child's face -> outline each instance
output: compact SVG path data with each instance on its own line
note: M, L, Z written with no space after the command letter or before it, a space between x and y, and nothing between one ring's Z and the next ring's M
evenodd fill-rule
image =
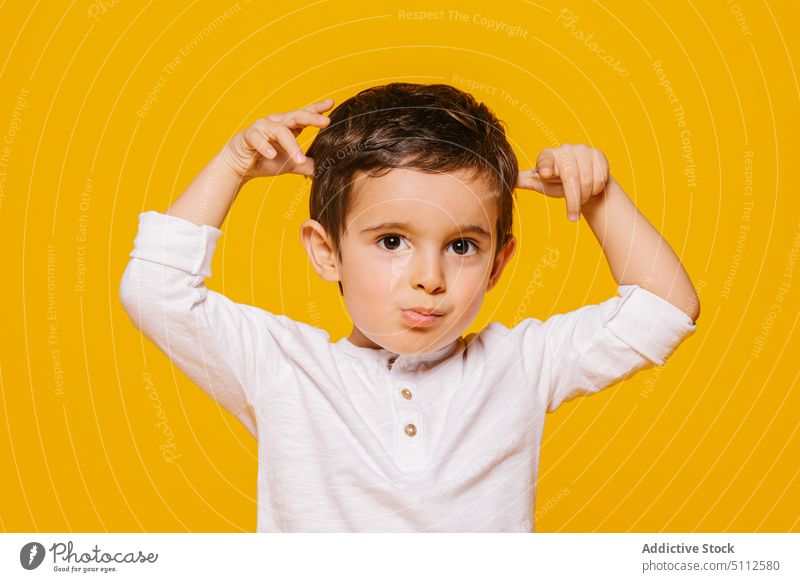
M363 347L384 348L399 354L419 354L440 349L459 337L477 316L486 292L493 287L513 253L515 244L513 238L495 258L497 207L495 197L484 182L463 171L445 174L433 174L407 169L395 169L380 177L372 178L357 173L341 245L342 262L338 264L338 277L342 284L345 303L355 326L350 341ZM432 309L442 315L420 320L405 312L413 308Z

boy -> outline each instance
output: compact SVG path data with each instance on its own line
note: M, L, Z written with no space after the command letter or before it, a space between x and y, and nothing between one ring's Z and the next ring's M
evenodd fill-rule
M569 145L541 151L535 169L520 172L500 121L470 95L449 86L395 83L365 90L324 116L334 103L327 99L297 111L267 116L233 137L166 213L142 212L133 252L120 284L122 303L133 322L199 386L243 422L259 441L257 531L422 531L465 532L533 531L538 456L545 415L576 396L599 391L644 368L661 365L694 329L700 302L678 258L609 174L607 160L597 149ZM242 184L253 178L292 172L312 177L310 216L301 226L301 240L316 272L327 281L337 282L354 325L351 335L332 344L326 331L252 306L235 303L205 286L220 227ZM619 289L619 296L541 321L529 317L510 329L494 322L477 334L461 337L480 309L485 293L495 285L516 248L511 221L515 186L566 199L568 214L582 213L601 244ZM305 156L295 138L308 125L321 128Z

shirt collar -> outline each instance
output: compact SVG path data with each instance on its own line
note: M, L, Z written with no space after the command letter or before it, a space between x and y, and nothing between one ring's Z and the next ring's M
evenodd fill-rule
M383 366L388 366L391 361L393 366L414 367L420 364L434 365L448 358L464 344L463 338L459 337L446 346L437 350L423 354L409 355L398 354L383 348L378 349L361 347L351 343L347 337L344 337L334 344L345 353L353 358L370 363L377 363Z

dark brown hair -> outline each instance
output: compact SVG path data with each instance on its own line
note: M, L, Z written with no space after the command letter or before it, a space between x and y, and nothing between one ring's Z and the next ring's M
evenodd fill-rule
M390 83L365 89L337 106L329 115L331 121L328 126L320 130L306 153L315 163L310 193L310 216L325 228L340 258L340 241L344 233L354 177L358 171L377 177L395 168L405 168L434 173L444 173L464 169L473 170L473 177L482 177L497 195L498 207L496 256L510 238L513 218L513 199L518 171L518 161L505 135L504 125L485 104L477 102L472 95L447 84Z

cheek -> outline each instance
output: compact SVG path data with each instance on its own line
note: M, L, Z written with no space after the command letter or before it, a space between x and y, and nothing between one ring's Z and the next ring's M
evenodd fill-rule
M378 256L373 252L359 248L350 252L340 272L344 282L345 294L348 306L348 310L354 318L363 319L373 319L382 312L390 304L387 300L393 291L391 284L397 278L390 276L393 270L391 260Z
M463 260L460 262L454 261L449 268L448 275L448 284L452 287L454 291L461 293L472 295L477 290L483 288L488 280L490 270L490 266L486 260L479 260L469 261Z
M371 250L365 250L359 254L354 262L355 268L355 275L363 289L362 293L363 297L370 297L379 302L386 302L387 297L402 291L407 282L409 263L412 257L408 254L392 255Z
M476 315L482 304L488 281L489 273L487 264L480 263L472 265L463 264L460 268L455 268L449 279L449 294L463 316L468 317Z

